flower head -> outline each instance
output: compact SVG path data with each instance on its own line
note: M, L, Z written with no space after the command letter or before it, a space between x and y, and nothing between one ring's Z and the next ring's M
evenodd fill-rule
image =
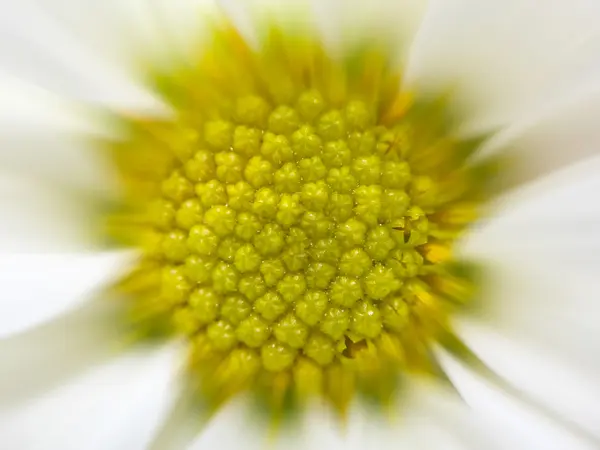
M505 58L492 41L474 42L467 51L434 51L449 33L440 17L451 17L455 7L433 1L408 56L405 50L419 21L404 20L407 10L425 9L421 2L318 1L310 12L305 1L251 6L241 15L226 1L208 14L180 14L179 7L215 5L213 1L176 0L162 5L155 16L126 13L127 24L160 25L152 45L139 46L124 59L135 63L160 110L128 107L116 90L89 90L72 104L87 128L76 152L58 161L56 174L38 163L51 152L34 152L31 165L16 151L0 155L45 183L47 174L86 222L85 228L113 249L124 249L134 257L93 301L37 328L0 342L0 355L13 382L0 383L0 402L12 404L101 357L116 343L136 343L130 354L166 342L169 358L150 365L131 364L146 376L130 390L148 388L139 398L156 398L166 388L145 370L177 374L184 360L184 380L177 379L181 402L154 441L154 448L175 448L187 423L196 432L203 421L184 407L206 407L212 418L244 395L272 419L306 416L314 421L314 404L324 404L342 418L351 437L357 405L371 404L378 415L400 405L404 425L399 433L404 443L427 422L481 448L477 433L496 426L477 414L476 425L462 436L464 405L482 408L456 369L457 362L557 423L573 415L567 427L586 442L595 442L597 428L574 400L549 395L542 382L519 389L524 380L497 361L505 354L531 370L531 361L519 354L520 347L485 352L486 338L472 331L468 317L492 323L509 335L513 326L529 339L538 331L555 347L580 355L589 343L569 346L571 336L585 336L585 326L563 332L570 314L557 314L551 291L538 306L523 282L484 283L504 273L494 266L503 261L514 269L541 252L530 243L541 237L546 224L497 235L491 230L524 202L509 190L561 165L596 151L579 138L589 128L580 113L574 123L556 121L540 142L514 139L538 121L549 120L544 108L567 104L558 85L548 92L517 74L522 65L552 78L551 66L538 54L528 54L530 39L521 37ZM76 293L107 275L105 260L99 277L91 277L79 258L48 256L54 267L30 265L28 257L8 259L3 273L16 274L20 293L39 288L45 300L48 282L31 284L30 277L44 275ZM50 235L52 220L68 216L52 203L44 221L24 221ZM521 274L536 287L552 286L528 267ZM472 3L465 17L476 21L490 14ZM571 267L561 267L560 282L575 291L573 279L562 275ZM378 420L367 436L377 436L386 427ZM46 130L30 128L47 148ZM514 431L499 418L502 437ZM506 87L521 81L529 88L513 91ZM570 206L548 208L566 217ZM446 449L449 444L443 435L433 446ZM64 253L66 245L53 238L53 247ZM42 209L39 201L13 203ZM118 48L132 48L121 35ZM549 152L559 143L570 151ZM161 408L155 405L145 411L150 417ZM83 150L93 146L96 152L83 158ZM516 288L499 300L495 298L507 288ZM46 367L29 370L29 360ZM67 263L78 269L67 277ZM103 183L93 183L105 168ZM128 384L128 374L113 384ZM92 70L99 80L109 73ZM162 27L176 16L183 21ZM493 18L503 24L504 10ZM173 358L173 346L185 351ZM551 335L540 323L551 322ZM192 34L183 26L193 21ZM434 28L438 38L427 38Z
M401 374L436 374L437 368L431 356L432 344L452 334L450 315L473 296L473 270L453 257L454 242L477 217L489 193L489 164L466 163L482 140L463 140L453 132L450 110L444 98L423 99L401 88L402 70L393 64L394 45L385 48L369 37L337 56L331 55L311 30L290 30L271 24L255 49L229 23L214 25L211 40L189 64L175 63L165 71L153 66L149 72L174 113L167 118L116 116L117 123L126 130L120 140L107 144L123 185L122 206L108 218L110 235L141 250L141 260L117 288L130 297L130 317L137 333L175 332L185 336L190 348L190 370L205 400L215 406L246 390L256 394L273 412L303 403L312 396L323 397L344 414L357 391L384 404L390 401Z

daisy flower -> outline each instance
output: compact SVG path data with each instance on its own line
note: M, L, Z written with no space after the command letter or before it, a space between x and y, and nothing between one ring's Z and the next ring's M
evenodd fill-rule
M535 2L405 1L126 0L97 3L81 0L32 0L9 7L2 17L1 207L0 439L8 449L123 449L368 447L592 449L600 445L597 326L595 321L598 190L599 32L600 6L589 0Z

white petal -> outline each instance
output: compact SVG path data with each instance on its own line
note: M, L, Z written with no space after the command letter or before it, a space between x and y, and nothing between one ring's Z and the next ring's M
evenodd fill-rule
M93 246L101 225L99 214L102 203L113 198L117 190L113 171L109 164L92 145L92 139L112 131L101 121L92 122L88 111L62 99L56 95L12 77L0 75L0 94L4 100L0 106L0 215L3 219L0 223L0 253L40 251L58 251L63 252L81 248L88 249Z
M205 448L235 449L242 447L252 449L273 448L277 449L304 450L319 448L359 450L367 448L390 450L401 448L418 448L436 450L471 449L476 450L481 448L500 449L512 448L515 436L510 430L500 429L492 422L475 415L449 387L427 383L411 382L399 402L400 410L388 418L385 414L379 415L363 405L354 405L346 422L342 423L333 412L317 405L310 406L302 415L299 423L292 427L284 427L274 436L263 422L259 421L250 403L241 398L233 402L220 411L200 433L193 445L189 447L185 445L193 435L187 432L171 435L171 439L187 437L174 446L172 440L161 441L161 446L152 447L158 449L164 448L198 450ZM172 421L172 425L181 424L183 416Z
M481 448L500 449L513 448L519 436L509 429L501 428L484 416L476 415L448 385L410 379L398 400L399 410L389 416L384 412L375 413L364 405L355 403L345 424L331 411L316 404L309 406L294 427L283 427L275 436L271 433L265 421L258 418L251 402L241 397L227 405L198 432L200 427L198 411L192 415L193 407L175 409L175 414L168 418L166 430L162 430L152 449L195 450L206 448L236 449L242 446L248 449L277 448L295 450L305 450L317 448L350 449L379 448L383 450L402 448L418 448L435 450L468 449L477 450ZM195 434L199 435L191 446ZM186 398L182 391L182 399Z
M113 133L107 125L93 116L87 110L35 86L12 77L0 75L0 95L3 101L0 107L0 165L3 171L15 176L29 176L48 181L55 185L86 190L98 195L107 196L117 187L108 162L102 159L99 150L93 148L92 140L101 135L106 136Z
M125 67L109 63L91 48L86 47L78 37L72 34L49 14L34 2L20 2L4 10L0 23L3 36L0 48L0 70L64 95L108 105L139 109L161 109L155 98L141 87L128 73ZM88 7L80 17L83 24L97 19L100 25L106 25L104 29L106 37L114 32L114 27L103 21L101 16L94 15L94 9Z
M477 416L473 412L454 391L450 391L447 386L440 386L426 385L418 387L414 395L414 401L406 407L416 410L416 418L403 425L405 429L411 427L421 425L422 430L417 435L419 443L424 441L432 443L426 448L439 449L453 448L460 449L477 449L481 448L498 449L506 448L506 443L509 442L510 432L499 438L498 428L488 420ZM428 424L427 428L422 426ZM390 446L390 450L395 447Z
M532 398L566 422L575 424L600 441L600 420L597 414L597 408L600 401L600 384L592 372L558 357L549 346L531 344L525 336L520 336L473 320L460 322L458 331L466 343L492 370L522 393Z
M89 124L81 118L81 116L73 106L56 95L35 85L7 74L0 73L0 94L3 100L0 106L0 121L1 131L13 130L28 133L35 129L75 132L91 131ZM3 152L8 151L3 148Z
M253 450L259 450L265 447L267 440L266 430L256 426L248 407L241 398L240 401L235 401L225 406L210 422L193 444L189 448L189 450L201 450L207 448L213 448L234 449L239 448L242 441L244 449Z
M6 175L0 172L0 244L0 255L15 253L89 251L98 247L98 231L101 224L99 214L101 205L97 205L97 200L79 192L51 185L29 177Z
M313 13L314 5L320 3L315 0L291 0L284 3L276 0L219 0L218 3L227 17L250 44L256 46L262 36L263 26L273 21L290 29L295 29L299 27L313 27L316 22ZM328 6L332 2L325 2Z
M412 53L409 71L411 80L423 88L445 88L457 86L478 122L490 125L503 124L527 109L535 109L562 96L578 84L598 78L587 76L593 69L597 75L597 56L600 49L600 35L597 23L600 18L600 4L593 0L576 0L572 1L548 0L542 9L537 0L509 0L492 4L486 2L431 0L430 10L418 35Z
M269 437L269 432L265 422L257 418L247 398L239 398L223 406L221 410L206 422L201 418L205 412L200 411L198 404L194 404L184 386L180 386L180 397L176 405L170 412L165 422L160 428L152 443L151 450L161 450L167 448L171 450L198 450L209 448L236 449L243 445L244 449L259 450L269 445L274 448L280 448ZM282 441L287 442L283 448L295 449L294 442L287 436L279 436L276 442Z
M139 71L145 68L144 62L155 60L168 64L181 57L195 57L207 29L207 21L219 14L215 0L159 0L155 1L137 0L124 1L111 0L97 4L91 4L86 0L39 0L41 10L52 16L57 26L72 38L81 43L81 47L96 55L106 68L106 76L109 68L114 72L120 72L139 82L148 74ZM111 98L119 99L112 94Z
M144 383L147 387L147 391L137 404L134 413L130 415L130 420L123 421L119 438L118 450L148 450L155 434L170 413L170 409L174 402L182 380L182 370L181 363L184 359L179 345L175 344L162 351L163 355L158 355L156 362L156 373L144 377Z
M188 393L186 380L182 377L178 385L171 403L165 413L163 420L153 434L147 446L148 450L160 450L166 448L173 450L187 450L196 438L205 423L197 406L194 402L196 398Z
M162 0L155 3L153 13L156 18L158 29L162 34L161 39L165 40L169 46L169 53L176 52L185 57L197 57L199 50L198 46L202 44L203 40L207 37L208 21L217 17L221 13L215 0Z
M426 380L414 380L408 379L403 394L398 399L399 409L387 422L375 415L367 409L355 411L354 417L350 419L347 446L352 449L377 448L388 450L400 448L419 448L435 450L458 449L479 449L483 448L498 449L512 448L515 436L512 430L499 427L487 417L476 414L449 386Z
M491 206L489 217L477 225L462 243L462 250L466 257L489 259L501 255L515 256L520 260L523 256L535 257L539 262L547 258L583 268L588 265L591 270L598 267L600 261L597 257L600 246L600 230L597 225L600 220L600 206L596 194L600 188L600 156L581 163L577 164L507 193Z
M599 305L596 299L600 291L597 275L600 265L597 251L600 247L600 229L597 225L600 218L600 209L595 194L600 186L597 174L575 180L571 177L580 172L574 171L562 181L573 180L571 185L565 183L562 189L550 189L545 193L539 191L541 186L553 188L552 183L541 183L534 190L539 196L523 195L520 203L517 194L512 198L516 202L511 210L509 201L505 202L504 213L466 238L462 250L463 257L484 263L489 278L482 294L482 309L477 311L484 319L504 332L511 332L542 346L553 354L600 374L600 350L597 327L594 320L598 312Z
M132 259L130 254L123 252L71 254L66 253L44 254L8 254L0 255L0 284L3 288L3 295L0 301L0 338L18 332L54 317L84 301L111 282L125 267Z
M153 44L160 46L160 42L157 38L156 16L152 16L152 2L141 0L130 0L126 1L110 0L102 2L91 2L87 0L36 0L35 3L40 14L45 14L48 20L52 20L70 36L75 38L87 48L109 63L121 65L126 69L133 64L131 51L134 46L155 36Z
M484 362L515 386L563 418L571 420L600 439L600 424L595 413L600 396L600 385L597 381L600 371L600 342L596 318L600 309L597 300L600 290L597 276L600 266L598 255L600 248L600 208L596 194L600 186L600 161L596 160L591 166L574 168L540 182L505 199L503 213L468 238L463 249L465 257L482 261L488 270L486 284L482 293L481 306L467 322L458 322L465 341Z
M600 114L600 82L593 87L574 93L563 101L558 101L546 109L532 114L523 120L519 120L489 141L482 150L481 156L502 151L511 165L504 176L503 182L513 186L528 182L554 172L563 170L573 164L597 158L600 154L600 130L598 130L596 117Z
M89 299L91 292L110 280L118 263L123 261L123 255L107 254L106 255L78 256L68 255L6 256L1 261L2 269L0 273L2 284L5 289L1 304L2 330L0 337L0 358L3 362L0 368L0 407L5 408L9 405L37 395L91 365L98 363L112 354L120 336L116 319L120 310L118 301L114 299L100 298Z
M89 136L71 135L59 132L39 130L33 133L28 133L9 131L0 134L0 162L3 166L1 177L8 172L11 178L17 177L32 178L38 183L45 182L51 189L60 190L73 190L71 197L80 196L82 202L86 194L101 200L109 200L116 197L119 187L116 180L116 174L111 166L111 162L97 149L93 147Z
M453 390L451 392L447 386L431 385L426 384L417 390L413 402L416 410L420 410L424 417L427 417L429 422L437 425L440 430L444 430L456 444L456 448L477 450L481 448L500 449L513 448L517 435L514 430L501 426L488 416L482 415L472 409L468 403ZM442 444L437 449L447 448ZM424 434L423 439L428 437Z
M426 8L425 2L414 0L403 0L391 2L386 0L377 0L366 3L360 0L293 0L285 2L274 0L219 0L221 5L241 31L251 42L255 42L260 33L259 28L265 18L278 21L288 27L305 26L315 26L328 47L334 51L341 51L352 45L358 44L367 37L376 39L385 38L397 44L400 57L406 51L419 25Z
M400 0L396 1L380 0L366 2L359 0L331 0L326 2L322 1L313 1L314 9L317 14L317 19L324 36L329 37L332 44L340 47L359 44L367 38L374 39L384 38L397 45L398 56L404 58L421 23L427 9L427 2L416 0Z
M105 299L97 300L88 302L49 322L19 334L0 340L0 353L3 363L0 367L2 374L0 386L0 405L4 409L11 405L34 397L56 385L63 383L70 377L85 369L90 365L99 363L113 354L118 341L117 326L117 302Z
M70 384L48 393L33 403L13 410L3 418L0 430L0 437L6 447L33 450L59 449L64 450L94 449L139 450L146 448L149 433L161 408L161 399L168 391L179 366L176 362L177 351L170 346L158 352L147 350L129 354L109 364L94 370Z
M242 444L244 448L259 450L268 447L276 449L280 448L288 450L305 450L323 447L333 450L347 448L353 439L341 430L341 424L331 413L313 404L301 417L300 423L288 428L284 426L275 433L270 429L265 417L257 417L256 405L246 398L239 398L226 405L206 423L200 423L197 405L190 404L188 394L183 387L178 405L174 408L153 443L152 450L160 450L167 448L174 450L197 450L209 448L238 449Z
M478 414L493 422L501 429L513 434L512 445L503 448L537 448L547 450L561 450L567 448L574 450L590 450L597 447L594 443L581 436L575 435L545 414L542 410L507 393L501 389L471 372L447 354L442 354L441 361L444 368L468 405ZM500 433L499 438L507 438Z
M51 14L73 36L83 41L86 47L97 50L110 61L130 69L135 67L137 51L148 52L168 52L173 53L189 47L202 31L205 19L216 12L216 0L158 0L149 2L145 0L132 0L126 1L110 0L100 3L91 3L86 0L38 0L41 8Z

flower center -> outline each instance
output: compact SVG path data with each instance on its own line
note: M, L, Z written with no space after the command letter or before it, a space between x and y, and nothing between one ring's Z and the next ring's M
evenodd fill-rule
M217 405L243 390L255 392L277 409L289 400L301 401L315 395L325 397L342 412L357 391L386 402L390 397L401 372L436 372L428 345L448 332L449 312L469 298L472 288L466 267L452 260L451 247L480 204L481 182L463 162L475 145L452 138L442 104L414 102L399 89L398 74L386 64L385 54L375 48L359 49L340 61L330 58L314 40L272 32L260 52L254 52L230 29L215 31L215 40L197 66L161 75L162 91L177 113L170 120L120 118L130 131L123 141L110 145L124 183L124 209L110 219L112 234L141 248L141 262L119 286L132 297L132 316L139 330L170 330L187 337L191 347L190 366L205 399Z
M323 367L330 366L346 352L348 343L380 339L384 327L400 331L409 319L409 308L399 294L403 284L420 274L424 259L418 248L428 241L428 219L416 202L419 178L411 174L410 165L399 157L401 144L381 142L385 135L394 136L387 127L378 128L370 119L369 109L363 102L351 102L339 109L329 106L318 91L303 92L295 105L270 106L260 96L239 99L235 121L209 121L204 126L205 145L162 183L162 198L156 203L156 221L165 231L160 250L168 265L162 294L184 304L175 312L177 323L185 333L203 335L214 349L224 352L247 348L263 369L272 372L290 371L302 356ZM265 129L255 122L261 114L267 119ZM191 289L181 298L182 282ZM400 229L410 222L408 233Z

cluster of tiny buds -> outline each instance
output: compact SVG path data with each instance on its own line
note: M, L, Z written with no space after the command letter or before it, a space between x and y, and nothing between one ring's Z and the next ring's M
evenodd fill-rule
M236 102L232 120L211 120L204 123L199 144L182 158L182 162L161 185L162 196L150 205L149 212L153 227L160 231L161 239L154 256L165 262L161 286L163 299L176 305L174 319L180 329L191 335L203 333L217 350L226 353L241 347L256 352L266 370L279 371L290 368L300 353L323 367L333 362L340 353L345 340L375 339L386 329L397 332L405 325L409 309L401 294L402 286L419 274L424 260L418 248L428 240L428 218L420 206L427 178L415 176L403 155L410 140L410 129L401 123L389 128L376 124L375 113L362 101L350 101L342 108L330 109L318 91L301 93L294 105L271 106L259 96L242 97Z

